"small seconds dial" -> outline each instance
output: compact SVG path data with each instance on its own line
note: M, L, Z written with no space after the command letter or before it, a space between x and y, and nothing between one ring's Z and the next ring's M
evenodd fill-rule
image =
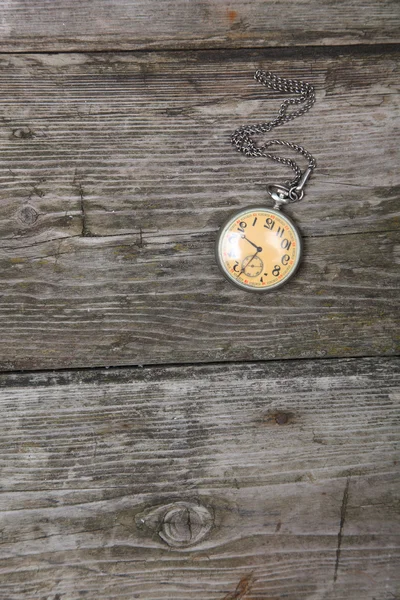
M248 291L269 291L278 287L287 282L295 272L300 262L302 247L301 238L295 226L289 218L278 210L262 207L248 207L231 216L220 229L216 244L216 254L217 262L225 277L233 284Z

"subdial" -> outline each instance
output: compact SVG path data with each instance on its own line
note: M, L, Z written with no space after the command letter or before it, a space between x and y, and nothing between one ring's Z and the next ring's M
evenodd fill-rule
M242 266L242 272L247 276L252 278L256 277L262 273L264 267L263 262L259 256L250 255L243 259Z

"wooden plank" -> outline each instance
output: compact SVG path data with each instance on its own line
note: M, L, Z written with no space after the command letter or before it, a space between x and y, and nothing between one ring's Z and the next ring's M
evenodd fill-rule
M3 4L0 31L1 51L6 51L117 50L186 48L257 47L321 45L365 44L399 41L400 25L397 0L343 0L337 3L326 0L310 0L303 2L264 0L232 0L227 4L218 0L191 2L184 0L117 0L80 0L79 4L71 0L31 0L27 2L9 0Z
M394 599L399 585L398 453L400 372L398 359L320 360L166 368L118 369L0 376L1 519L0 584L2 598L40 600L44 598L187 600L197 596L203 600L271 599L304 600L323 597L332 600Z
M2 58L3 124L1 134L0 273L0 366L2 370L181 362L333 356L388 355L398 352L397 324L397 285L398 173L393 120L400 95L393 94L399 73L393 70L395 54L345 56L308 55L282 60L264 52L244 54L220 53L91 55L6 56ZM304 200L288 210L303 230L307 254L297 279L277 293L262 297L235 290L219 275L212 253L217 227L234 208L265 200L265 183L287 178L286 169L241 156L229 145L229 133L242 122L256 122L274 115L281 100L252 81L253 69L260 63L284 74L311 79L318 88L318 102L311 112L286 128L282 138L304 143L320 161Z
M315 51L281 57L283 51L108 54L7 56L0 59L1 111L4 123L0 131L2 163L0 230L2 237L33 238L35 242L78 233L95 236L158 231L213 231L231 211L242 204L264 201L266 183L286 180L293 172L265 159L250 159L235 151L230 142L231 133L241 125L273 119L284 96L268 90L252 79L257 66L291 77L309 80L317 87L317 103L307 115L273 131L271 136L303 144L316 156L318 167L311 180L304 200L288 211L298 220L307 236L394 230L399 225L398 194L397 141L394 132L399 104L398 51L376 54L357 52L330 55Z
M149 237L143 248L137 238L85 238L79 236L19 250L17 262L7 257L0 262L3 284L1 303L1 365L3 370L51 368L86 365L144 364L203 361L290 358L314 356L386 355L399 353L398 268L395 261L400 235L389 233L308 238L306 256L302 269L294 281L278 294L259 297L233 289L219 274L213 258L213 238L201 236L182 237Z

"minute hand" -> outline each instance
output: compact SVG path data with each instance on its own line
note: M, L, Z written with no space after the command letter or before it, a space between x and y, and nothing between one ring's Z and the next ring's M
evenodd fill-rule
M242 235L242 238L249 242L253 247L257 249L257 252L261 252L262 250L262 248L253 243L253 242L246 237L246 235Z

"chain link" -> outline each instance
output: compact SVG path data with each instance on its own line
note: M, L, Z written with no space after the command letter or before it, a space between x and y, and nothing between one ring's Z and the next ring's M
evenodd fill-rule
M266 150L275 145L284 146L301 154L308 160L308 168L311 173L316 166L316 160L303 146L277 139L270 140L258 146L251 136L268 132L277 127L300 116L309 111L315 102L315 89L311 84L298 80L287 79L270 72L256 70L254 77L261 84L276 91L299 94L299 97L292 97L284 100L277 115L272 121L253 125L243 126L236 130L232 136L232 144L236 146L237 150L249 156L256 157L262 156L274 161L291 167L295 175L294 179L288 183L290 188L294 188L300 180L302 173L296 162L292 159L273 154ZM290 105L301 105L298 109L288 113Z

